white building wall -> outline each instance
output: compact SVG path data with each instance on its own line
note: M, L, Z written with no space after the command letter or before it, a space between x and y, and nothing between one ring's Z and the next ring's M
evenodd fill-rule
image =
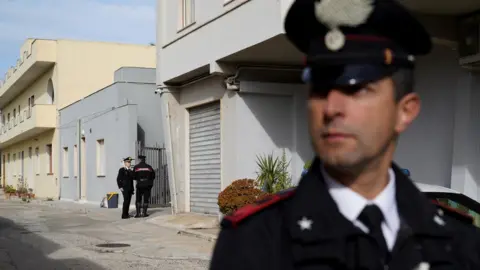
M266 40L283 32L282 8L293 0L272 1L256 0L235 0L225 5L225 0L206 0L196 1L195 10L195 23L183 30L179 30L179 1L165 1L158 0L159 7L160 25L157 30L157 35L161 35L162 59L159 63L161 67L163 81L167 81L185 73L209 64L221 58Z
M241 82L240 91L237 95L236 126L237 134L241 135L241 140L237 141L235 155L237 165L235 174L225 181L229 183L235 179L248 177L255 179L258 168L256 162L257 155L273 154L280 157L284 149L290 164L290 170L294 183L296 183L302 171L305 162L313 157L313 153L310 147L310 141L307 128L306 98L307 92L305 85L267 83L255 82Z
M162 96L164 102L168 103L170 129L173 175L177 200L178 211L188 211L189 200L188 130L188 108L216 100L221 100L222 153L222 189L238 178L256 178L256 154L280 153L285 148L291 160L291 172L296 181L305 162L313 156L308 133L306 107L307 92L304 85L279 84L252 82L241 82L241 92L225 90L222 77L211 77L179 89L169 88ZM480 134L480 108L476 105L480 100L478 75L459 67L457 53L452 47L456 38L455 21L452 17L419 15L420 19L436 39L436 45L431 55L419 59L416 74L416 91L422 96L422 110L419 117L400 139L394 160L401 166L410 169L414 181L455 188L477 200L480 192L480 169L477 164L480 160L480 146L477 138ZM194 24L183 30L178 29L178 1L158 1L159 25L157 35L158 52L157 85L203 67L215 64L217 60L283 33L283 17L292 0L267 1L257 0L234 0L224 6L225 0L208 0L196 1Z
M458 64L458 57L455 50L446 46L436 45L432 54L419 60L416 73L416 90L422 97L422 109L419 117L407 131L401 136L395 159L400 165L410 170L415 181L453 188L475 199L480 199L477 195L480 181L480 171L476 168L480 158L479 144L477 138L480 134L479 123L479 110L477 104L480 100L478 74L461 68Z

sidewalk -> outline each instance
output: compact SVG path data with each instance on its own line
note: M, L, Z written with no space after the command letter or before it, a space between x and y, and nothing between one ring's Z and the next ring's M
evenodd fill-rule
M188 235L207 240L208 241L216 241L219 230L219 225L218 216L204 215L192 213L183 213L175 215L171 215L171 208L154 208L149 209L150 217L143 219L147 223L176 230L178 234ZM78 211L83 214L93 214L106 216L107 215L113 219L117 219L121 212L121 208L112 209L102 208L94 204L83 203L67 201L44 201L40 203L49 205L51 207L72 211ZM134 208L131 208L131 214L133 214Z
M171 215L171 208L153 208L149 209L150 216L147 218L141 219L150 224L176 230L178 234L182 234L192 236L210 241L216 241L219 230L219 223L218 216L205 215L192 213L183 213L175 215ZM73 201L66 201L58 200L50 201L39 199L31 199L29 203L34 204L39 204L66 211L75 212L88 215L92 215L114 221L119 219L121 212L121 207L112 209L106 208L102 208L98 205ZM20 198L11 197L10 201L16 201L21 202ZM3 190L0 189L0 199L4 199ZM135 208L131 208L131 213L133 216Z
M217 216L204 215L192 213L183 213L175 215L166 215L150 218L146 221L159 226L171 228L177 230L179 234L189 235L204 239L210 241L216 241L219 231L219 222Z

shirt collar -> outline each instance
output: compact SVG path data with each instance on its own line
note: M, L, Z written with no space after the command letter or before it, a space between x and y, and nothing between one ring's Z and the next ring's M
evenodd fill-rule
M345 216L349 220L353 222L357 219L364 207L369 204L375 204L380 208L384 216L386 225L392 230L398 230L400 223L396 202L396 195L395 174L391 167L388 172L389 174L389 182L383 191L373 200L368 200L352 190L333 179L322 167L322 172L329 192L336 204L341 214Z

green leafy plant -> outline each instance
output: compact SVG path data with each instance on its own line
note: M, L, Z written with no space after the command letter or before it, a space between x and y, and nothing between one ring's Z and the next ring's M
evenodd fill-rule
M256 187L255 180L251 179L241 179L234 181L221 192L218 197L218 201L219 209L222 214L228 215L242 207L246 205L251 204L255 202L264 198L264 197L269 195Z
M13 194L16 193L16 189L12 187L14 186L10 185L6 185L4 189L4 192L9 194Z
M311 167L312 161L310 160L308 161L304 164L304 165L303 169L306 170L307 170Z
M259 188L268 193L275 193L291 187L292 187L291 176L288 170L290 163L287 159L285 151L284 150L281 157L274 157L273 153L266 155L257 156L257 160L256 162L258 167L257 178L257 184Z

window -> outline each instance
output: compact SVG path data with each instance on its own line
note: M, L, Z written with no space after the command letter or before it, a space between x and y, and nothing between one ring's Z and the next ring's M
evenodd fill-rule
M11 115L12 114L8 113L7 118L8 122L7 122L9 130L11 127L11 121L10 123L11 117Z
M13 154L13 159L12 166L11 166L13 170L13 176L16 176L16 168L17 170L16 165L16 154Z
M97 175L100 176L105 176L105 149L104 140L102 139L98 140L97 141L96 153L97 169Z
M17 124L16 117L16 109L14 109L13 112L13 116L14 126L18 125Z
M28 118L30 118L32 113L32 109L34 105L34 97L33 94L30 98L29 96L28 102L27 117Z
M179 24L179 28L182 29L194 23L195 17L194 0L179 0L180 2L179 11L179 19L180 17Z
M69 175L69 170L68 153L68 147L64 147L63 149L63 153L62 168L63 177L68 177Z
M39 153L39 149L37 146L35 149L35 161L34 165L35 167L35 171L36 175L39 175L40 173L40 162Z
M47 174L53 174L53 163L52 150L52 146L53 145L49 144L47 145L46 146L47 164Z
M28 100L27 106L28 104L27 113L27 118L30 118L31 112L31 97L29 97Z
M73 166L74 164L74 177L78 177L78 149L77 145L74 145L74 156L73 158L74 162Z

